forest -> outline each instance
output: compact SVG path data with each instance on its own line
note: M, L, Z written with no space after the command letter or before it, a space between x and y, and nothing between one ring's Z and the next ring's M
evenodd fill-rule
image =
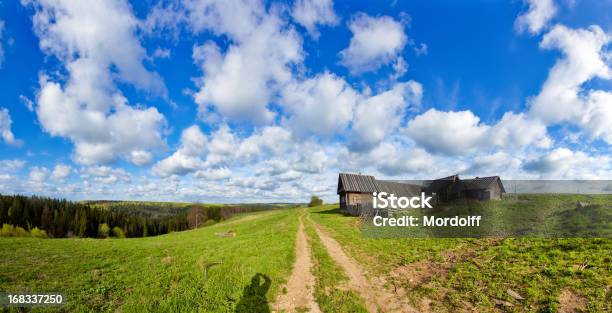
M224 220L235 214L270 209L271 205L215 205L193 204L175 204L171 203L115 201L78 202L44 197L16 195L0 195L0 223L3 227L2 236L20 236L31 232L33 236L43 231L43 237L51 237L55 238L72 237L106 238L110 236L119 237L140 237L153 236L205 226Z

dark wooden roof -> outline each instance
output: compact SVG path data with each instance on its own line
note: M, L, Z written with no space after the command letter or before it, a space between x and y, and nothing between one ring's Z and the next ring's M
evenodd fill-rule
M453 175L441 178L436 179L433 181L447 180L456 181L454 180L459 180L459 176L460 175L456 174L454 175Z
M457 173L456 175L453 175L441 178L436 179L428 183L426 188L427 192L439 192L444 189L446 189L452 186L453 186L456 181L459 181L459 177Z
M340 173L339 176L337 193L346 192L372 193L375 192L385 192L399 196L413 196L421 191L421 187L417 185L391 181L376 180L374 176L357 174Z
M389 194L393 194L397 196L403 196L407 197L416 195L421 192L421 187L417 185L392 181L388 181L376 180L376 184L378 188L377 192L386 192Z
M499 176L493 176L489 177L478 177L471 179L466 179L461 181L465 189L470 190L491 188L495 184L499 183L502 192L505 192L503 185Z
M378 190L374 176L368 175L355 174L345 173L340 173L339 176L337 193L343 192L374 192Z
M411 184L392 181L376 180L374 176L368 175L344 173L339 174L337 193L346 192L372 193L375 192L385 192L399 196L412 196L421 192L421 186ZM495 184L499 184L502 192L506 192L499 176L483 177L479 177L471 179L460 180L458 175L453 175L442 178L431 181L429 185L424 189L428 192L438 192L443 189L450 188L461 190L473 190L490 188Z

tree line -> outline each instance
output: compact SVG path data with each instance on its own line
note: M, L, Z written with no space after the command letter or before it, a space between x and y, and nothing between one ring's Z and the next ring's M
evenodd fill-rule
M59 238L66 237L81 237L102 238L110 236L123 237L140 237L153 236L200 227L212 224L228 218L235 214L239 213L270 209L269 206L242 207L238 206L209 206L197 204L183 206L180 210L172 210L172 214L145 214L137 208L142 208L141 204L132 204L125 202L120 205L102 206L45 197L16 195L0 195L0 225L6 224L16 228L20 227L28 231L35 229L44 230L49 237ZM165 205L160 205L160 210L167 209Z

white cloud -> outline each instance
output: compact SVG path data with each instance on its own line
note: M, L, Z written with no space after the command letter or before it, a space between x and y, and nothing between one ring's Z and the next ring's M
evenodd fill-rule
M606 80L612 79L612 71L605 58L607 46L612 41L612 36L606 33L598 26L592 26L587 29L572 29L558 24L548 33L544 35L540 45L545 49L560 49L563 53L563 57L557 61L551 70L539 94L530 100L530 115L537 117L547 124L554 124L564 122L572 123L581 127L594 138L601 138L612 144L612 134L610 120L603 117L610 115L610 92L601 90L586 89L584 85L595 78Z
M487 141L492 145L498 147L505 147L516 148L531 145L540 148L548 148L553 144L552 139L548 136L546 126L536 119L531 118L523 113L516 114L512 112L506 112L498 123L492 126L488 133L489 138Z
M20 95L19 98L20 101L25 105L28 110L28 111L33 112L34 110L34 104L32 100L31 100L27 97L23 95Z
M397 58L405 46L408 40L404 30L404 26L399 22L388 16L374 17L369 16L363 13L358 13L349 24L349 28L353 34L348 48L340 52L341 63L350 69L353 74L376 70L382 66L389 63Z
M23 167L26 163L26 161L18 159L14 159L10 160L0 160L0 173L5 173L14 172L23 168Z
M600 138L609 144L612 144L612 92L598 90L590 92L585 104L585 109L581 118L580 118L579 123L586 133L589 134L591 138Z
M537 34L547 27L549 22L556 14L558 10L553 0L523 0L529 7L527 11L518 16L515 22L515 27L519 32L528 31L532 34Z
M230 178L232 176L232 172L229 168L225 167L220 167L222 168L208 169L210 170L201 171L197 171L194 175L195 177L204 179L209 180L222 180Z
M282 95L281 102L290 118L286 122L287 126L292 128L299 134L314 134L326 136L330 136L336 132L341 131L346 127L353 117L353 109L357 100L358 95L346 82L345 80L333 74L327 72L301 82L295 82L290 84L283 90Z
M154 165L152 172L156 175L164 177L172 175L184 175L196 172L195 177L220 177L224 170L218 170L223 168L231 169L234 175L234 169L246 169L258 163L281 156L289 158L288 154L297 151L291 135L287 130L277 126L271 126L257 129L249 136L242 138L233 133L227 125L223 125L207 136L195 125L185 130L181 138L181 145L173 154ZM301 162L296 161L296 165Z
M309 34L314 38L318 38L320 34L317 29L317 25L336 25L340 19L336 15L333 8L333 0L295 0L292 12L293 18L300 24L305 27Z
M91 183L90 180L97 184L108 185L115 184L121 182L127 183L131 182L131 174L121 168L113 168L109 166L89 166L81 169L80 172L81 176L86 182Z
M445 112L434 109L430 109L424 113L415 117L413 120L409 121L406 130L407 135L411 137L418 144L432 152L456 155L464 154L472 152L481 145L487 134L489 126L481 124L479 118L470 111L453 111Z
M83 164L110 163L121 157L138 164L143 162L142 153L133 155L133 151L146 151L164 146L162 135L165 125L165 118L154 108L131 107L115 85L115 80L132 84L139 88L165 96L166 90L160 76L147 70L143 64L145 52L135 34L137 22L128 4L123 1L90 3L65 1L43 1L32 5L36 11L33 19L34 29L40 40L40 46L43 51L58 58L66 68L68 75L67 81L63 84L43 74L40 80L40 89L37 95L36 113L43 129L52 135L68 138L75 144L74 160Z
M8 109L4 108L0 108L0 136L4 142L10 145L21 145L21 141L15 138L11 128L12 124L12 120L10 115Z
M506 152L500 152L502 151L491 154L476 156L468 167L460 172L464 175L485 176L490 176L495 175L503 177L508 177L505 175L510 175L509 177L514 177L520 169L522 163L521 159Z
M259 1L236 1L191 2L187 5L189 19L191 28L197 31L209 30L218 35L227 35L232 41L224 54L214 42L210 41L194 48L193 59L200 67L204 75L197 82L199 90L193 95L200 108L200 114L205 114L211 106L224 116L234 120L251 122L255 124L263 124L272 121L275 115L268 107L271 97L286 83L292 78L292 66L302 63L303 55L300 36L279 14L273 6L268 13Z
M437 168L436 159L424 150L419 148L407 149L400 144L387 142L380 145L370 152L371 158L375 160L378 159L376 169L387 176L418 175L425 175L432 172ZM384 154L385 158L379 158Z
M54 169L52 173L52 177L57 180L63 180L70 176L72 169L70 166L62 164L57 164Z
M201 168L203 162L201 158L205 154L208 144L208 140L198 126L194 125L184 130L181 136L181 145L177 151L167 158L162 160L155 165L152 170L155 174L165 177L174 174L183 175Z
M538 173L540 178L557 179L608 179L612 173L612 158L607 155L590 155L582 151L573 151L566 148L558 148L548 153L527 161L523 165L523 169L529 172Z
M546 127L537 120L529 119L523 114L515 114L508 111L497 124L491 126L480 122L480 118L469 111L453 111L445 112L431 109L408 122L405 133L418 144L431 152L452 155L465 155L481 150L490 150L496 148L517 148L532 144L537 147L545 148L551 146L551 140L547 134Z
M411 106L415 107L420 105L423 91L421 85L413 80L405 83L398 83L394 85L392 89L370 97L365 97L357 106L355 112L355 118L352 125L352 129L353 135L349 141L349 146L354 150L368 150L383 140L393 131L399 127L402 119L407 108Z
M35 166L30 170L29 177L29 182L33 184L37 184L38 185L46 183L50 175L50 173L48 169L44 167L39 167Z

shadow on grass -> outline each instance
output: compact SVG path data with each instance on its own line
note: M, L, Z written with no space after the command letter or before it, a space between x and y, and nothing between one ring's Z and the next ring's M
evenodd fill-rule
M251 279L251 283L244 288L243 295L236 307L235 313L245 313L249 312L260 313L267 313L271 312L266 296L266 294L270 287L271 281L268 276L257 272Z

